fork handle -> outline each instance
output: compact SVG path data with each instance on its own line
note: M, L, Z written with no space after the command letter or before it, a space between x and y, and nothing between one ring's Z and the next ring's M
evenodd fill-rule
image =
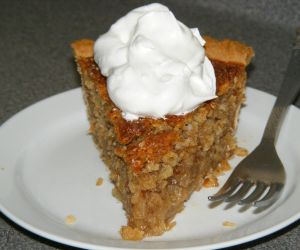
M296 42L293 48L291 57L285 76L284 80L282 84L277 98L272 110L269 118L267 122L263 136L263 140L271 140L273 143L277 139L278 131L284 118L286 112L289 105L293 103L299 92L300 88L300 28L298 28L296 36Z

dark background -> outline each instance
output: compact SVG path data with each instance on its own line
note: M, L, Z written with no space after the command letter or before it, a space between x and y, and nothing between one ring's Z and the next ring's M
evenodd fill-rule
M0 0L0 125L17 112L32 104L49 96L80 86L80 81L75 68L70 47L70 43L74 40L84 38L96 39L99 35L107 30L113 22L133 8L154 1L120 1L112 0L108 1L94 0L34 0L18 1ZM284 75L289 58L296 27L300 26L300 0L288 1L272 0L264 1L254 0L250 1L242 0L192 0L183 1L161 1L171 9L177 18L190 27L198 27L201 33L210 35L217 38L229 38L242 41L250 45L254 48L256 55L252 63L248 69L249 79L248 85L275 95L278 91ZM68 247L38 237L16 225L0 213L0 249L67 249ZM231 249L299 249L300 243L300 223L299 221L276 233L258 240L236 247ZM295 103L299 108L299 100Z

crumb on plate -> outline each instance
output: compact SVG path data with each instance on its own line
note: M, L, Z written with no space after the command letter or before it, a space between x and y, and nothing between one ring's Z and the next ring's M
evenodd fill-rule
M67 225L71 225L75 223L76 221L76 217L73 215L68 215L67 217L66 215L65 222Z
M244 148L240 147L238 147L234 150L234 154L237 156L244 157L242 156L247 156L248 154L248 150Z
M101 186L102 185L104 180L102 179L104 178L99 177L96 181L96 186Z
M232 222L228 221L224 221L223 224L224 227L232 228L236 227L236 224Z

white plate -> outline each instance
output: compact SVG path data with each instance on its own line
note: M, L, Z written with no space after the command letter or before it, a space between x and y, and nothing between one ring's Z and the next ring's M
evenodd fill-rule
M176 217L177 225L170 231L159 237L148 238L140 242L122 241L118 232L120 226L127 223L120 203L111 196L112 186L108 180L108 173L100 159L91 138L87 133L88 125L80 89L75 89L44 100L20 112L0 127L0 210L9 218L21 226L39 235L52 240L73 246L92 249L109 249L114 248L135 249L176 249L183 248L206 249L226 247L246 242L267 235L284 227L300 218L300 204L298 200L300 195L300 172L299 168L300 162L300 113L298 108L291 107L286 118L277 143L278 153L286 168L287 174L287 182L281 198L276 204L264 211L259 212L252 207L245 210L237 206L228 209L225 203L213 208L209 206L207 196L216 192L217 188L207 189L195 193L187 203L185 210ZM239 145L252 150L259 141L269 113L274 102L273 96L254 89L247 88L247 105L242 110L238 133ZM70 214L74 215L77 219L74 225L65 224L65 217ZM230 221L236 224L236 228L227 228L222 225L223 221ZM102 186L95 186L97 177L105 178ZM240 158L232 160L232 165L236 165ZM222 185L229 173L221 178Z

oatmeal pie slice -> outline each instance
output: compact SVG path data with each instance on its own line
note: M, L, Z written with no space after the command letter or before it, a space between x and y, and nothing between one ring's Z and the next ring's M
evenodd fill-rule
M128 219L128 225L121 228L120 232L123 239L139 240L147 236L160 235L174 226L173 217L184 208L184 204L195 190L199 190L207 176L211 175L214 169L233 155L236 145L235 133L240 108L245 98L246 67L254 54L252 48L236 41L228 40L219 41L209 37L204 37L206 54L212 62L215 71L217 82L217 98L206 102L190 113L180 116L170 115L163 119L142 118L132 121L127 121L122 117L121 110L117 108L108 96L105 78L95 62L93 56L93 40L83 40L75 41L72 45L82 83L90 125L90 132L101 153L101 157L110 170L110 178L114 185L113 195L119 199L122 203Z

